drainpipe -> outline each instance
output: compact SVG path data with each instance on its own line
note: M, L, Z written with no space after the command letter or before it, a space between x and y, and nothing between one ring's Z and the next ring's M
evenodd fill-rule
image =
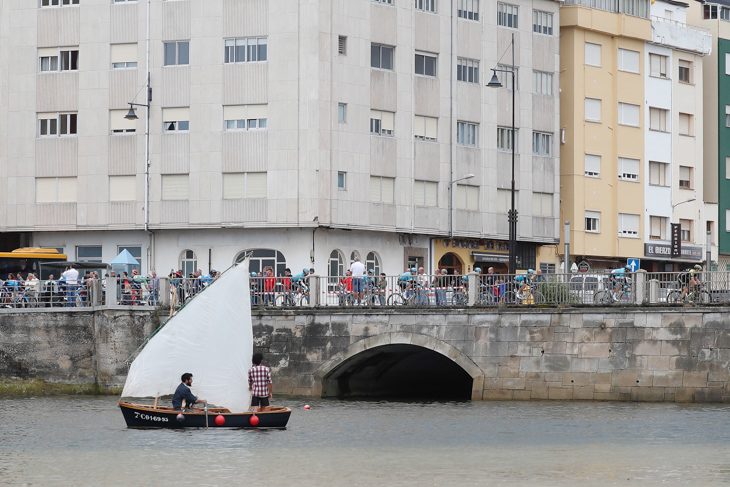
M455 201L453 183L455 178L454 165L455 154L454 137L453 131L454 117L454 55L456 28L456 19L454 15L454 0L451 0L451 20L450 73L450 114L449 123L450 135L449 139L450 157L449 200L450 198L449 213L449 238L453 238L454 234L454 205Z

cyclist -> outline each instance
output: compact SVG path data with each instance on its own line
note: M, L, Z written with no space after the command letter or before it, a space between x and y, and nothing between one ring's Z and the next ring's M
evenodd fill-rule
M702 268L698 263L691 269L687 270L679 275L678 278L683 287L681 297L683 300L689 291L695 292L701 285L699 275Z
M415 275L418 269L414 268L409 269L398 277L398 284L402 292L408 291L410 295L415 279Z
M308 268L304 268L301 273L297 274L292 277L292 288L295 290L300 290L305 293L308 288L307 281L310 272Z
M517 275L515 278L516 281L520 283L519 291L518 289L516 296L521 299L527 291L529 291L531 287L531 282L534 275L534 270L529 268L526 274Z
M614 283L614 287L611 295L613 300L614 301L618 301L618 295L619 291L623 285L627 283L628 278L627 274L631 272L631 267L628 265L624 266L624 267L612 270L610 278L612 283Z

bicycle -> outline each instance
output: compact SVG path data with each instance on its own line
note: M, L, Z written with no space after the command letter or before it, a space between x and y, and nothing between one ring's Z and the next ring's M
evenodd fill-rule
M10 306L16 308L38 308L38 299L34 292L30 291L26 289L21 292L17 293L11 300Z
M533 285L527 284L522 293L512 290L505 292L500 301L503 304L530 305L536 305L544 303L545 301L544 297L540 291L534 289Z
M625 278L621 283L619 291L615 294L612 289L604 289L594 294L594 304L601 304L605 305L614 303L623 304L630 304L634 302L631 293L631 278Z
M309 300L309 288L303 283L299 284L293 283L292 285L296 287L296 289L287 289L280 293L276 298L274 302L275 306L279 307L302 306L308 306Z
M667 302L671 304L687 303L692 304L709 304L712 300L711 296L708 291L706 291L704 283L700 283L687 292L683 299L681 295L683 291L676 289L670 292L667 296Z
M390 306L414 306L416 303L416 292L417 292L414 288L412 282L407 285L399 291L395 291L388 297L387 304Z

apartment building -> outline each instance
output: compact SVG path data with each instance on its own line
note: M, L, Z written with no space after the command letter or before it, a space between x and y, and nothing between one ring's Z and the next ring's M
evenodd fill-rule
M707 200L717 205L718 218L716 227L706 229L717 234L718 254L713 254L713 260L717 261L721 270L730 270L730 2L724 1L702 2L692 1L687 13L690 22L708 29L712 36L712 47L710 55L703 61L704 101L703 120L704 128L703 135L705 170L704 174L705 196Z
M714 221L712 210L706 211L702 190L703 150L695 132L701 133L702 91L701 74L702 56L709 53L709 32L686 25L684 17L687 4L667 0L614 2L568 0L561 9L561 120L565 143L562 150L561 189L563 219L571 221L571 253L583 268L606 269L625 265L629 258L640 259L642 268L655 271L673 270L704 259L704 227ZM682 256L671 258L671 223L681 223Z
M508 236L507 209L511 143L517 148L518 244L522 267L534 267L542 254L548 261L558 237L558 13L557 3L548 0L503 2L481 0L349 0L345 2L315 2L299 0L17 0L3 2L0 31L0 230L9 242L62 249L72 261L109 262L125 247L139 260L142 272L225 268L252 252L252 271L271 265L277 273L311 267L321 274L340 275L356 256L377 272L398 273L409 265L445 265L465 273L479 262L500 264ZM491 68L509 66L512 37L517 49L516 133L511 133L511 84L497 90L485 87ZM126 118L131 107L138 119Z

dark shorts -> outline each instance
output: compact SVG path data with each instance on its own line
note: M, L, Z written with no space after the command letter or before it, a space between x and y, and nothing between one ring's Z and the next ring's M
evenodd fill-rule
M252 396L251 405L252 407L257 406L269 406L269 401L268 397L262 397Z
M364 292L364 278L363 278L357 277L359 278L354 278L352 279L353 287L353 292L357 293L361 293Z

